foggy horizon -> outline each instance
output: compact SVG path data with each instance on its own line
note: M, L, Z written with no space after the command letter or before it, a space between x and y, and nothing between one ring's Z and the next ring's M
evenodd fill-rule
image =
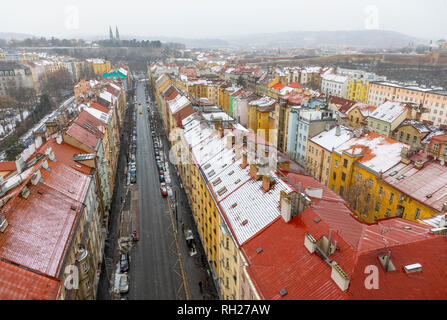
M42 1L38 3L28 0L2 5L3 13L0 23L0 32L25 34L37 37L77 38L86 37L108 37L109 25L114 30L117 25L122 37L139 37L154 38L158 37L194 39L214 39L257 34L304 31L309 32L378 30L398 32L413 37L430 40L447 38L447 23L443 18L447 13L447 0L434 0L427 3L415 0L406 1L397 0L390 3L383 0L361 1L352 0L338 1L317 0L309 4L305 4L294 1L279 0L274 3L264 0L239 2L232 0L222 3L215 1L211 3L201 0L185 3L179 0L172 0L169 5L149 2L122 5L115 1L100 1L90 2L81 0L76 4L66 1Z

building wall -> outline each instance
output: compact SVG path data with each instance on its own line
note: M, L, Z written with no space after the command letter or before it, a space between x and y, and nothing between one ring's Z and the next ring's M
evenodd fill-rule
M306 169L313 177L326 186L328 186L329 179L329 175L331 168L331 156L332 152L326 149L315 143L309 139L307 148Z
M353 108L347 115L347 122L348 126L356 128L360 128L364 126L364 125L368 123L364 116L363 115L358 108Z
M421 210L419 219L431 217L435 211L420 203L409 195L403 194L398 190L382 181L380 175L356 162L354 157L349 156L346 153L340 154L332 152L331 167L328 187L348 201L352 210L357 214L360 220L373 224L375 220L398 216L410 220L416 221L416 208ZM347 162L346 168L344 165L346 160Z
M347 99L356 101L364 103L367 103L370 84L369 81L363 81L360 79L350 78L348 88Z
M422 150L423 146L422 148L421 142L428 134L428 132L421 133L411 125L407 125L403 126L400 126L394 130L393 130L391 138L397 141L410 145L413 150Z
M104 73L106 73L110 72L111 68L111 65L109 61L107 61L105 62L100 64L96 63L93 63L93 72L97 75L101 77L102 77Z
M422 120L426 120L431 121L436 125L447 125L447 91L445 94L427 93L423 105L429 112L422 115Z

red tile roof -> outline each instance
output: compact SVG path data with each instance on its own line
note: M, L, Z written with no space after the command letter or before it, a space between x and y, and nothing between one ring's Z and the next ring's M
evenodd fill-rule
M301 87L300 83L296 82L292 82L288 84L289 87L297 89L300 89Z
M323 188L323 199L311 198L312 204L288 223L280 217L243 245L242 249L247 259L248 265L247 270L262 299L445 299L447 292L447 252L445 248L447 240L444 236L438 236L428 233L431 227L398 218L387 219L371 225L359 222L344 204L343 200L309 176L292 174L291 179L295 184L299 184L302 189L319 186ZM331 267L315 253L311 254L304 246L304 238L306 233L310 234L318 241L324 234L327 238L332 229L331 242L337 241L337 250L330 257L331 261L335 261L351 279L347 292L342 292L331 278ZM364 283L366 277L365 268L370 265L378 267L380 290L366 290ZM390 272L385 272L378 258L384 255L387 250L391 250L391 260L397 270ZM410 274L404 271L403 267L415 263L421 263L424 271ZM279 294L283 288L288 292L284 297ZM316 217L322 220L316 222ZM261 253L256 252L261 247Z
M89 175L91 172L91 168L87 166L73 160L73 156L79 154L87 154L84 151L68 144L62 141L60 145L57 143L55 138L50 138L47 142L38 149L38 153L44 154L48 147L51 147L56 156L56 160L73 169L84 174Z
M96 102L93 102L90 107L94 108L95 109L104 113L109 114L110 110L110 109L105 106L102 105Z
M15 161L2 161L4 162L0 162L0 172L5 171L16 171L16 165Z
M447 203L447 167L438 161L434 161L433 160L425 163L423 167L419 169L415 168L414 163L406 164L401 162L383 174L383 181L403 193L408 195L425 205L441 213L444 204ZM398 172L391 176L389 175L394 172ZM411 215L415 213L407 213Z
M29 189L31 193L28 199L17 196L11 200L2 208L1 212L6 218L9 224L5 232L0 235L0 257L51 276L57 277L77 218L82 205L79 201L68 197L69 191L74 187L77 196L81 194L79 188L87 188L90 177L82 176L78 178L71 169L66 167L65 170L61 169L56 174L60 174L62 170L67 174L61 181L55 177L47 184L45 180L36 186L31 185ZM51 186L60 187L60 191Z
M339 111L344 114L345 113L354 105L358 102L351 100L335 96L330 96L328 101L330 105L331 104L334 104L339 106L338 111Z
M99 139L100 139L104 136L103 132L104 128L104 124L98 119L92 115L88 112L84 110L66 132L68 135L72 137L93 149L96 149L97 144Z
M279 91L286 87L286 86L280 83L277 84L272 87L273 90Z
M56 161L48 160L49 170L40 168L42 179L36 186L28 183L30 194L27 200L17 194L26 183L28 179L20 186L10 193L13 197L0 209L0 213L5 216L8 222L8 226L4 233L0 233L0 257L15 263L40 272L49 276L58 277L63 259L65 255L79 213L82 208L91 180L91 176L80 172L91 172L84 166L80 165L83 169L70 167L72 163L70 159L75 154L81 153L81 150L64 144L58 145L51 141L39 149L45 151L49 144L55 153ZM38 162L31 170L36 170L42 163Z
M18 266L0 260L0 300L58 300L62 287L62 283L60 280L42 275L29 270L26 270Z
M182 125L182 121L189 116L195 113L195 111L190 104L189 106L184 107L177 112L173 114L173 116L176 122L177 127L179 127L179 129Z

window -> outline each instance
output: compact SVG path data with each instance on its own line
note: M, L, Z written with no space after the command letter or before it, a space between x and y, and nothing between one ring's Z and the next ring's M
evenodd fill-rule
M338 166L338 162L339 161L335 160L335 168L339 167Z
M380 209L380 202L377 202L376 205L375 210L377 213Z
M391 210L389 209L387 209L385 216L386 217L388 218L390 215Z
M418 208L417 208L415 216L415 219L419 219L420 214L421 210Z
M345 181L346 177L346 174L344 173L342 173L342 181Z
M392 203L393 202L394 194L392 193L391 192L389 202Z
M348 165L348 160L346 159L344 159L344 161L343 165L346 169Z
M333 180L336 180L336 173L334 171L333 176Z

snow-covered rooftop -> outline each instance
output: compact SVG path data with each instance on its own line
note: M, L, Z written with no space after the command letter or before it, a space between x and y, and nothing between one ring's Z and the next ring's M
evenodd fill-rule
M319 145L329 151L332 151L332 149L337 147L351 139L351 135L352 131L348 128L340 125L338 130L336 127L328 131L324 131L319 134L311 139L311 141ZM336 134L339 129L339 135Z
M346 152L352 155L363 155L356 161L377 173L381 171L384 172L386 171L401 161L401 152L404 147L409 148L409 146L373 132L363 135L358 138L353 138L335 148L335 152L339 153Z
M393 122L407 110L406 104L398 102L388 101L387 101L381 105L375 110L370 117L386 122L391 123Z

